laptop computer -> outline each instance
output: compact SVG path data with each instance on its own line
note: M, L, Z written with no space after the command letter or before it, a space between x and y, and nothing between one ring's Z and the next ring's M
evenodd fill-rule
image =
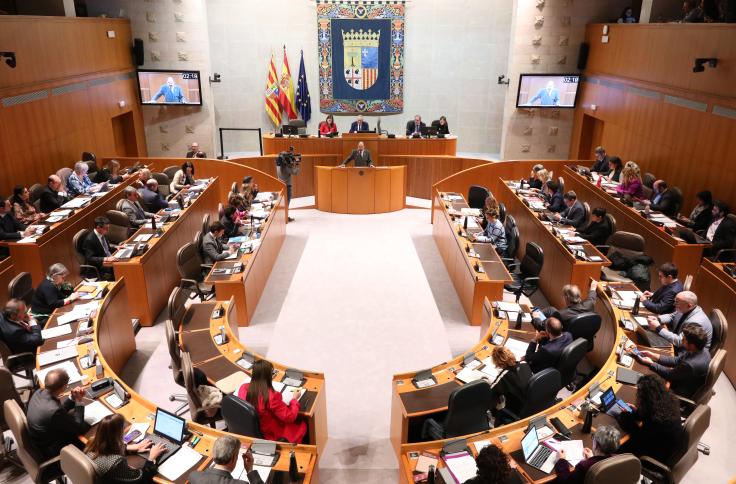
M633 410L622 400L617 398L613 389L613 387L610 387L604 391L601 397L601 403L599 407L601 411L615 417L623 411L630 412Z
M646 328L639 324L638 323L636 330L637 338L640 344L654 348L672 348L672 343L657 333Z
M153 433L147 433L144 438L150 440L155 444L160 443L166 445L166 451L158 458L157 462L159 465L180 449L186 438L186 421L172 413L157 407L155 417ZM149 452L140 454L148 459Z
M539 442L537 430L536 426L530 425L521 441L522 450L525 462L532 467L537 469L545 473L549 473L553 470L554 466L558 459L558 453L551 448Z
M619 383L631 385L637 385L638 381L642 374L634 370L629 369L621 367L617 367L616 372L616 381Z

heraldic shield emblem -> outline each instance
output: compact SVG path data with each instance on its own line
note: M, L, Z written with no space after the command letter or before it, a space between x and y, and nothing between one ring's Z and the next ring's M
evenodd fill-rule
M349 31L341 30L344 48L344 77L349 86L357 90L365 90L370 88L376 82L378 75L378 57L380 34L380 30L374 33L371 29L365 31L361 29L357 31L351 30Z

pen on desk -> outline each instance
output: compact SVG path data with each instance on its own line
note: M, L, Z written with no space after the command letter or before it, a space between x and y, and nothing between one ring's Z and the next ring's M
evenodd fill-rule
M191 432L200 436L200 438L204 434L196 430L192 429L190 429Z

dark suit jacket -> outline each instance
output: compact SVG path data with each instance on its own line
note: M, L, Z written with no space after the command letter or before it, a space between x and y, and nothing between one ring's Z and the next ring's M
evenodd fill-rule
M547 207L548 210L556 213L561 212L567 208L564 202L563 194L559 192L556 192L550 197L548 206Z
M674 217L681 202L681 197L670 189L668 189L662 194L658 203L652 203L650 206L651 210L657 211L661 212L669 217Z
M3 232L8 233L14 233L21 232L25 230L27 226L18 221L16 217L10 212L3 215L0 219L0 228Z
M67 201L67 197L59 195L59 192L52 191L47 185L43 191L40 197L40 208L42 212L47 213L59 208Z
M366 131L370 130L369 125L366 121L362 121L362 125L360 129L358 129L358 122L354 120L351 125L349 132L351 133L361 131Z
M83 242L83 252L85 256L86 263L96 267L99 269L103 269L103 263L106 256L104 249L94 230L88 234L88 235ZM112 253L112 248L108 240L109 251Z
M577 229L582 227L585 222L585 210L581 202L576 200L572 207L568 207L564 209L561 213L562 217L560 221L561 223L571 225Z
M609 178L612 182L613 181L621 183L621 177L622 169L616 169L615 171L611 172L609 172Z
M0 333L3 339L13 354L28 352L35 353L37 347L43 343L43 339L41 335L41 326L38 324L30 328L30 332L18 324L10 321L0 315Z
M203 259L204 264L213 264L217 261L224 260L228 255L224 253L226 248L219 239L218 239L210 232L203 237L202 245Z
M557 311L557 316L563 325L563 328L567 329L567 325L571 319L580 314L594 312L597 295L596 290L589 290L587 298L576 304L571 305L563 309ZM555 310L551 314L547 315L548 310L555 308L548 308L547 310L543 311L548 317L554 315Z
M359 150L356 149L348 156L342 164L344 165L353 160L355 167L369 166L373 165L371 158L370 152L365 148L361 157Z
M46 459L58 456L62 447L72 444L81 448L81 443L78 436L89 430L89 426L84 420L84 407L75 405L74 401L68 398L61 402L54 398L49 391L43 389L35 392L31 398L28 407L27 418L29 434L32 443L39 453Z
M662 355L657 363L651 366L651 369L662 377L670 382L672 391L687 398L691 398L694 394L705 382L711 357L706 347L697 353L684 353L675 357Z
M521 362L512 369L507 371L499 378L491 384L491 396L492 394L491 408L494 413L502 395L505 399L505 408L518 415L523 403L527 384L532 375L529 365Z
M157 192L151 190L146 187L140 190L141 197L141 201L144 209L149 212L154 213L158 212L159 210L168 208L168 204L161 194Z
M556 366L563 350L567 346L573 341L572 335L566 331L561 336L551 341L544 337L539 343L532 341L530 342L525 355L525 360L529 365L532 371L536 373L547 368L557 367Z
M64 299L70 295L70 293L59 288L52 283L48 278L44 278L35 291L32 300L31 307L34 314L41 315L49 315L57 308L64 306Z
M228 219L224 214L220 221L224 225L225 231L224 236L228 238L235 237L239 235L238 230L238 226L232 219Z
M413 119L408 122L407 121L406 130L406 135L408 136L412 135L415 131L415 122ZM421 129L426 127L426 125L424 122L420 122L419 126L419 130L415 132L417 132L421 133Z
M432 121L431 126L437 129L437 133L440 134L448 135L449 133L449 125L446 123L443 125L440 124L439 120L435 120L437 121Z
M714 256L719 250L724 249L732 248L736 239L736 224L727 216L719 225L715 232L710 252Z
M698 214L695 218L690 221L689 227L694 231L701 231L699 230L707 231L712 222L712 206L709 205Z
M621 412L616 418L621 429L629 435L629 440L619 447L618 453L631 453L638 457L645 456L650 456L662 462L667 462L675 451L680 447L684 438L684 432L678 418L667 422L658 423L651 421L642 420L637 413ZM667 441L670 445L661 445Z
M679 279L670 284L662 286L656 290L648 300L643 302L643 306L648 310L656 314L667 314L675 311L674 303L676 295L683 290L683 286Z
M606 154L603 159L594 163L590 170L592 172L596 172L602 175L608 175L610 172L609 162L609 158Z
M609 222L605 219L600 222L592 222L579 232L579 236L589 241L594 245L604 245L611 234L612 231Z
M568 484L583 484L588 470L596 463L606 458L606 456L591 456L593 457L581 461L575 466L573 470L570 470L570 463L565 459L559 459L555 465L555 470L557 477L556 482Z
M234 484L246 484L246 481L232 478L231 474L223 470L212 468L202 471L194 472L190 474L189 479L190 484L223 484L227 483ZM248 473L248 479L251 484L264 484L256 469Z

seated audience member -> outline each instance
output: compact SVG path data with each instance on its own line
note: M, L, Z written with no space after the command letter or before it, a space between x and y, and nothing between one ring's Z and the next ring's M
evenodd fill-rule
M170 192L173 194L185 188L188 188L195 184L195 171L193 163L190 161L185 161L182 165L180 170L175 173L170 185Z
M253 201L259 192L259 188L257 183L255 183L252 176L246 176L243 180L240 192L248 208L253 202Z
M677 356L669 356L646 350L641 351L637 358L639 362L650 367L656 373L670 383L670 388L677 394L690 399L705 383L711 358L710 354L706 347L707 337L705 331L700 325L693 323L687 323L682 330L681 343L684 351Z
M712 223L713 215L712 211L713 205L713 201L711 192L706 190L696 194L696 205L691 212L690 217L680 217L678 220L679 223L695 231L706 231Z
M536 373L547 368L556 367L562 352L573 340L572 336L569 332L565 332L561 322L557 318L551 317L545 321L545 330L537 332L528 347L524 359L529 365L532 371Z
M234 208L233 219L236 224L240 224L244 222L248 215L248 210L247 205L242 195L238 194L231 193L228 200L228 206Z
M627 24L632 23L637 23L637 20L633 13L633 8L629 6L624 9L620 17L618 18L617 23L623 23Z
M24 237L31 235L32 231L22 224L13 216L10 201L0 197L0 241L17 241ZM8 249L4 246L0 246L0 257L9 255Z
M145 185L146 186L139 191L145 210L154 213L158 212L160 210L168 208L168 203L160 193L159 190L159 185L157 180L153 178L149 178Z
M43 213L48 213L59 208L70 199L61 189L62 187L62 181L60 177L55 174L48 176L47 185L41 195L40 200L40 208Z
M212 457L215 465L203 471L192 472L189 477L190 484L212 484L216 483L221 484L229 483L238 484L242 484L246 482L242 480L233 479L231 474L237 465L241 448L241 442L234 437L229 435L225 435L220 437L215 441L212 452ZM253 470L254 457L249 449L242 454L243 464L250 484L264 484L257 470Z
M65 281L69 273L68 269L61 263L55 263L48 268L46 276L37 287L32 298L31 307L32 313L41 321L45 321L52 312L56 309L67 305L78 299L80 295L73 291L73 287Z
M563 211L554 215L555 220L559 221L561 224L570 225L577 229L581 228L585 223L585 209L582 203L577 200L577 194L573 191L569 191L563 196L563 200L566 207Z
M447 120L445 116L441 116L438 120L431 122L432 127L437 128L437 135L448 135L450 134L449 130L449 126Z
M703 10L700 4L700 0L685 0L683 4L683 16L682 23L702 23L704 20Z
M70 377L64 369L54 369L47 373L44 380L44 388L35 392L28 403L27 420L29 437L32 444L45 460L58 456L62 448L71 444L81 449L82 445L79 437L87 432L90 427L84 420L84 406L80 405L85 396L85 388L80 386L72 389L70 396L62 401L61 397L65 392Z
M663 264L658 271L658 275L661 285L655 292L645 291L640 297L640 299L646 309L656 314L667 314L672 313L675 309L675 299L678 293L683 292L683 285L678 279L678 269L676 265L668 262Z
M559 319L565 329L569 321L579 314L594 312L597 298L597 281L592 279L587 297L583 301L580 290L577 285L567 285L563 286L563 298L567 305L564 309L559 310L552 306L534 312L533 317L533 323L536 328L540 329L544 326L542 321L546 318L553 317Z
M528 364L521 362L517 362L514 353L504 346L495 346L491 354L493 363L500 372L493 382L490 383L491 389L492 399L490 407L493 414L502 409L506 409L517 415L522 407L525 397L525 390L532 373Z
M603 175L608 175L610 171L609 162L609 158L606 153L606 149L601 146L597 146L595 150L595 162L589 171Z
M684 438L684 433L682 428L679 402L673 392L667 388L665 381L656 374L645 374L637 381L636 403L631 405L633 412L621 412L617 417L617 421L623 432L627 433L629 438L619 449L619 453L631 453L638 457L647 456L654 458L662 462L667 462L675 451L679 448Z
M11 198L13 216L23 225L29 225L34 223L43 218L43 214L37 212L36 208L29 202L30 193L28 188L19 185L14 187L13 194Z
M669 217L675 217L678 209L682 201L680 196L669 188L667 184L664 180L656 180L653 185L654 193L652 200L644 200L643 203L649 205L651 210L660 212Z
M573 484L584 484L586 475L589 469L598 462L612 456L618 450L621 437L619 430L612 426L601 425L597 427L593 435L592 444L592 449L586 447L582 450L584 459L580 461L574 466L567 460L567 456L564 450L561 450L557 453L559 458L555 465L555 471L557 478L556 483Z
M613 156L609 158L609 173L607 177L610 182L621 183L622 179L623 165L622 161L618 156Z
M485 216L487 224L483 232L482 232L471 237L478 242L490 243L494 246L497 252L504 258L508 247L505 232L503 225L498 219L498 212L492 209L485 211Z
M138 191L133 186L129 186L124 189L124 199L120 207L122 212L123 212L127 215L132 227L137 228L145 224L156 215L152 213L145 211L139 201L140 195Z
M272 381L273 367L271 363L266 360L258 360L253 365L251 382L242 385L238 392L238 397L247 401L255 408L258 414L261 431L265 439L275 441L283 440L297 444L302 442L307 430L306 422L298 420L299 406L299 398L292 398L289 404L285 404L280 393L273 388Z
M641 200L644 196L643 184L639 167L633 161L629 161L625 165L621 175L622 181L620 185L616 188L616 192L625 197L629 197L635 200Z
M412 121L407 122L406 129L406 136L421 135L422 129L426 127L425 123L421 121L421 116L415 115Z
M320 135L334 135L338 133L338 130L333 117L330 113L324 121L320 122L318 129Z
M73 172L69 176L67 180L67 191L70 197L75 197L79 195L91 193L94 191L94 185L87 174L89 167L85 162L80 161L75 163Z
M186 154L186 158L206 158L206 153L200 150L199 144L197 142L193 142L190 147L189 151Z
M682 329L688 324L696 324L702 328L706 336L706 347L710 348L713 330L712 325L709 318L698 304L698 300L696 294L691 291L683 291L676 294L674 298L674 312L657 316L649 316L648 319L649 328L658 332L658 334L672 343L677 348L682 347Z
M94 436L87 444L85 451L94 464L97 477L103 482L113 484L140 484L153 482L153 478L157 473L158 467L155 460L166 451L166 446L162 443L153 444L151 440L146 439L138 443L125 444L123 440L125 425L125 418L122 414L114 413L103 418L97 425ZM131 467L128 463L126 455L140 453L149 451L149 455L141 467Z
M542 189L544 184L548 180L542 180L538 178L538 173L543 170L546 172L542 164L535 164L532 168L529 179L527 181L530 189Z
M220 222L223 226L225 231L224 235L227 238L235 237L241 235L241 225L236 221L235 214L236 210L233 206L229 206L224 209L223 217L221 217Z
M704 251L704 255L711 256L716 256L719 250L733 248L736 241L736 223L728 217L731 209L723 202L719 201L715 201L712 210L712 222L706 232L706 238L712 242L712 246ZM723 258L729 260L733 258Z
M552 212L557 213L562 212L566 207L563 195L560 190L559 185L555 180L549 180L545 185L544 189L545 197L548 202L546 209Z
M202 243L203 260L205 264L213 264L217 261L223 260L232 254L223 243L221 239L225 234L225 229L221 222L213 222L209 228L209 232L204 235Z
M28 315L26 305L24 301L17 299L10 299L5 305L0 323L0 331L3 340L7 345L13 354L24 353L28 352L35 353L38 346L42 344L44 340L41 334L41 327Z
M367 131L370 129L368 123L364 121L362 115L357 115L356 121L352 122L349 132L351 133L363 131Z
M94 219L94 228L88 235L83 242L83 250L86 264L97 268L101 278L108 280L114 280L112 268L104 265L116 261L112 254L115 249L109 241L106 236L109 230L110 220L103 216Z
M107 182L113 184L118 184L125 180L129 175L124 175L120 174L120 163L116 160L110 160L107 166L97 171L95 178L95 183L102 183Z
M522 481L516 471L512 468L508 457L499 447L494 444L489 444L480 451L476 458L477 471L476 476L468 480L464 481L464 484L520 484Z
M589 241L592 245L604 245L612 233L612 228L606 216L606 209L602 207L595 207L591 213L591 220L589 224L578 232L578 236Z
M145 186L145 184L152 176L151 170L148 168L142 168L142 169L138 171L138 182L141 186Z

